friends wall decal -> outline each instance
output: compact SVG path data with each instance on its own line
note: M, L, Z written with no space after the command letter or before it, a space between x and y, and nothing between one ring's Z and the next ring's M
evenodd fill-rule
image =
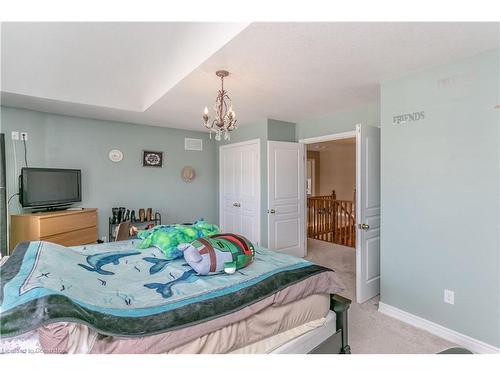
M419 112L407 113L394 116L393 117L393 124L396 125L405 124L403 123L419 121L425 119L425 111L417 111Z

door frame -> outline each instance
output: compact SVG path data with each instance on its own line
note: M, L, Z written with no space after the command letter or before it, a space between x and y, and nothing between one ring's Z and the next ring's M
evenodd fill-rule
M300 139L298 142L304 144L304 159L305 167L307 167L307 152L306 145L311 144L330 141L352 138L356 139L356 208L356 221L358 217L359 197L359 188L358 176L359 162L357 155L358 150L359 146L359 139L357 130L350 131L330 134L314 137ZM307 256L307 229L308 225L307 210L307 192L304 203L305 223L305 252ZM356 241L356 259L360 253L360 248L358 248L359 241ZM356 234L358 237L358 227L356 222ZM303 184L308 184L305 180Z
M223 218L223 171L222 164L221 151L224 150L236 147L251 145L256 145L258 150L257 155L257 174L258 178L257 191L257 199L258 203L257 216L257 231L258 245L260 246L262 241L261 234L261 221L262 211L261 188L262 179L261 174L261 140L258 138L250 140L221 145L219 147L219 188L219 192L218 196L219 200L218 204L219 208L219 225L222 226Z

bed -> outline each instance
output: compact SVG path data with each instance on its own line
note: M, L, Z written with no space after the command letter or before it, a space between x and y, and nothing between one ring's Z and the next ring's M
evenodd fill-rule
M135 240L118 242L69 248L46 242L27 242L18 245L9 259L1 266L0 311L1 351L5 353L20 352L73 353L349 353L347 330L347 313L350 301L337 294L342 291L343 287L335 272L302 259L257 247L255 261L249 266L231 275L198 276L182 259L166 261L160 250L153 248L137 250Z

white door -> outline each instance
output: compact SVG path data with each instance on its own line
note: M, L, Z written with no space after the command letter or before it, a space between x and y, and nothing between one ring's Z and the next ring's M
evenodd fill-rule
M260 140L243 142L220 147L220 224L222 232L233 232L243 235L256 245L260 244L260 219L259 215L260 193Z
M268 247L274 250L302 257L306 256L305 239L305 232L304 211L305 207L304 148L302 143L268 141Z
M356 167L357 171L356 184L357 188L356 215L358 223L356 245L356 297L358 303L364 302L380 293L380 128L357 124L357 146Z

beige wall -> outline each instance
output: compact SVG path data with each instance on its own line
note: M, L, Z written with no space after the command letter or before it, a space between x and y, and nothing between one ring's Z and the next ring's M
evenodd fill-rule
M356 169L356 148L355 143L329 142L327 149L320 151L320 172L319 195L327 195L331 194L332 190L336 190L337 199L344 200L353 200L356 179L355 175Z

